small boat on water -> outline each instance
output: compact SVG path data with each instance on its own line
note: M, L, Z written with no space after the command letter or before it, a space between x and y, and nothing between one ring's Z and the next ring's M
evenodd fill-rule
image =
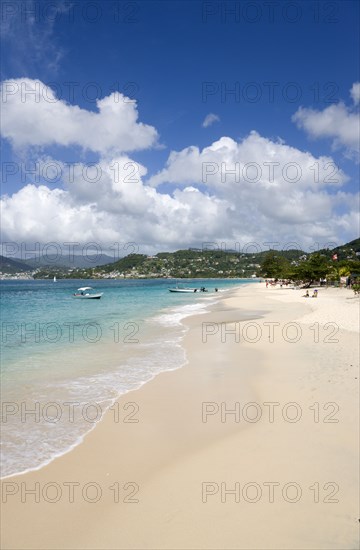
M204 288L206 287L196 288L194 288L182 287L178 285L176 287L167 289L171 292L182 293L191 293L202 292L206 292L208 291Z
M57 280L56 276L54 276L53 281L54 283L58 281Z
M195 288L180 288L176 287L175 288L171 288L167 289L171 292L182 293L192 293L197 292L197 289Z
M82 288L78 288L78 292L73 294L74 299L75 298L84 299L99 299L102 297L103 293L95 293L87 292L93 290L93 288L91 287L80 287Z

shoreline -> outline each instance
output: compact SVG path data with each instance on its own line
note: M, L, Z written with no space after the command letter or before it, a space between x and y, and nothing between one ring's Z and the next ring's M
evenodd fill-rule
M135 387L116 391L116 394L86 400L90 406L93 404L101 408L101 414L95 422L91 423L90 427L85 425L84 430L72 436L73 442L67 444L64 448L54 452L52 457L44 458L42 463L27 467L22 470L0 476L0 480L5 480L40 470L66 454L73 451L77 446L82 444L87 435L95 429L102 421L107 413L121 397L138 390L164 372L171 372L183 367L187 362L185 350L181 344L188 329L183 322L187 317L201 315L207 312L207 308L215 304L230 293L246 285L241 285L234 287L226 288L216 295L198 295L202 298L208 299L194 302L170 306L143 320L142 330L145 331L145 341L150 341L155 337L159 338L161 331L165 331L167 339L175 339L173 345L179 348L179 356L183 354L182 358L178 357L178 362L174 368L166 368L160 372L148 373L147 377L137 382ZM70 365L74 362L74 358L79 352L86 362L94 362L93 355L101 356L102 360L115 365L118 360L117 355L117 346L108 334L108 340L103 341L93 349L89 350L89 345L77 344L78 348L65 350L65 362ZM53 401L49 394L44 402L46 406L53 402L60 408L62 418L67 412L70 418L71 409L65 410L66 399L59 400L56 396ZM142 353L137 346L135 356L141 361ZM133 349L127 349L128 359L133 360ZM57 361L52 352L48 352L49 360ZM127 362L127 355L121 358L122 363ZM177 318L172 322L167 318L175 316ZM33 403L43 407L43 403L37 401ZM166 317L164 324L160 321L161 317ZM12 401L12 397L2 401ZM80 418L76 418L74 423L79 422ZM29 410L33 407L29 402ZM180 344L175 344L177 339ZM46 431L43 436L46 438ZM141 345L145 343L143 339ZM43 414L39 414L40 419Z
M325 333L320 330L320 341L313 345L314 334L301 319L309 314L309 306L299 296L299 291L266 288L260 284L243 286L220 298L207 314L187 317L183 323L189 327L183 340L188 362L178 369L161 373L140 388L118 398L119 422L108 411L80 445L39 470L6 478L6 491L18 489L3 505L3 545L7 548L253 548L355 548L357 523L356 504L356 431L358 427L355 384L357 342L356 333L339 329L339 343L323 343ZM304 496L298 503L283 498L270 503L263 498L251 502L230 494L237 482L257 483L264 491L264 483L278 483L281 487L297 479ZM337 504L324 502L324 494L316 504L309 502L309 486L316 484L327 497L334 488L323 489L325 483L338 483L344 499ZM92 481L102 489L102 498L95 502L92 494L74 498L70 504L64 496L67 482L83 488ZM279 323L283 329L288 323L287 342L275 335L273 343L265 331L256 342L256 324L267 331L270 327L263 323ZM284 408L289 402L298 404L303 414L299 422L284 421ZM33 487L39 482L39 503L30 496L21 502L21 483ZM138 410L131 422L124 422L128 402L137 404ZM319 298L311 303L321 318L322 299L329 291L320 291ZM238 323L248 323L247 341L237 331ZM333 295L339 310L346 292L340 290ZM301 339L294 343L294 322L302 327ZM322 408L325 404L338 402L340 411ZM358 300L353 300L343 319L358 307ZM62 497L54 501L54 491L58 485L63 489ZM296 406L288 406L286 412L289 419L297 412ZM263 403L273 403L274 422L267 415L271 408ZM119 502L114 503L114 486L120 489ZM41 489L52 483L51 492L44 497ZM330 414L335 422L324 423L324 418ZM249 314L245 320L241 315L241 307ZM204 503L203 483L213 484L207 486ZM224 482L229 494L221 494ZM260 408L263 417L254 421ZM22 526L22 533L17 529L18 521Z

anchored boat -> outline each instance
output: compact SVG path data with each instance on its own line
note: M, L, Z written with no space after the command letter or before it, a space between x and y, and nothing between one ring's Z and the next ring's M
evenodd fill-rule
M102 297L103 293L94 293L88 292L94 289L91 287L80 287L82 288L78 288L78 292L73 294L74 299L75 298L82 299L99 299Z
M195 288L181 288L175 287L177 288L171 288L167 289L171 292L184 293L192 293L197 292L197 289Z
M192 288L184 287L177 285L176 287L167 289L171 292L184 293L185 293L206 292L208 291L204 288L206 287L196 288Z

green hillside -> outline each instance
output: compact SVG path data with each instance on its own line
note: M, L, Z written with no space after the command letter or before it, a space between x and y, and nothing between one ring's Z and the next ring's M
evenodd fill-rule
M78 267L58 266L39 266L34 272L35 266L19 261L4 257L0 257L0 266L2 273L8 273L33 272L34 278L51 278L55 275L59 278L148 278L200 278L221 277L246 278L255 275L269 277L275 276L292 278L296 266L305 266L304 262L312 258L320 256L323 262L330 266L331 272L341 276L349 270L353 272L357 270L360 263L360 239L356 239L350 242L332 249L325 249L317 252L307 253L301 250L292 249L282 251L274 250L250 253L243 253L233 250L184 249L173 252L160 252L152 256L141 254L131 254L113 262L104 265L90 266L82 265ZM337 254L337 262L333 261L333 254ZM107 257L103 256L101 261Z
M16 273L27 272L32 270L31 266L30 266L26 263L20 260L15 260L0 255L0 272L5 273L13 274Z

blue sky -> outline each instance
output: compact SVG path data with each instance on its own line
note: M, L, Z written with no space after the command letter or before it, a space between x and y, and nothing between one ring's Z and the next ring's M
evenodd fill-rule
M359 228L354 205L358 204L359 174L357 133L359 65L359 3L350 1L334 2L277 2L269 6L266 2L158 1L130 2L56 2L36 1L2 2L1 22L3 33L2 75L4 128L2 133L5 240L42 240L46 234L59 241L81 233L81 227L68 221L84 211L84 224L104 227L102 231L85 230L88 239L105 243L122 238L137 242L144 250L176 248L208 241L263 240L283 235L282 241L297 238L306 248L320 239L340 241L358 237ZM55 182L38 179L23 168L33 162L85 163L98 162L102 169L116 158L126 158L128 162L145 167L138 186L116 188L111 181L100 181L101 194L107 193L113 209L97 201L93 192L80 192L89 181L79 182L72 188L65 176ZM280 177L270 194L264 171L256 187L242 180L224 188L219 181L204 182L197 172L213 161L229 169L236 163L269 163L269 158L300 163L303 181L292 183ZM110 96L115 90L135 101L127 112L114 112L117 126L123 128L123 137L103 147L62 122L67 107L78 106L84 115L99 114L98 101ZM31 96L21 97L21 81L29 86L36 81L53 91L58 103L46 101L46 108L61 104L65 110L53 113L32 108ZM338 185L319 185L316 189L304 175L304 165L334 163L340 175ZM126 148L128 136L134 136L135 126L127 127L129 114L134 105L138 118L136 123L153 128L158 137L143 134L130 150ZM63 214L62 225L67 222L69 230L58 233L45 212L58 207ZM274 214L258 197L274 197ZM99 119L104 135L115 130ZM20 214L24 217L24 228L13 221ZM36 203L45 214L39 223ZM4 163L18 163L19 171L9 174L14 165ZM52 139L52 123L59 137ZM191 146L200 148L194 159ZM211 122L204 125L205 118L212 113ZM138 206L134 206L136 193L140 194ZM146 229L139 227L146 216ZM222 142L221 138L231 138L232 142ZM288 205L280 202L288 196ZM250 138L254 131L259 139Z

